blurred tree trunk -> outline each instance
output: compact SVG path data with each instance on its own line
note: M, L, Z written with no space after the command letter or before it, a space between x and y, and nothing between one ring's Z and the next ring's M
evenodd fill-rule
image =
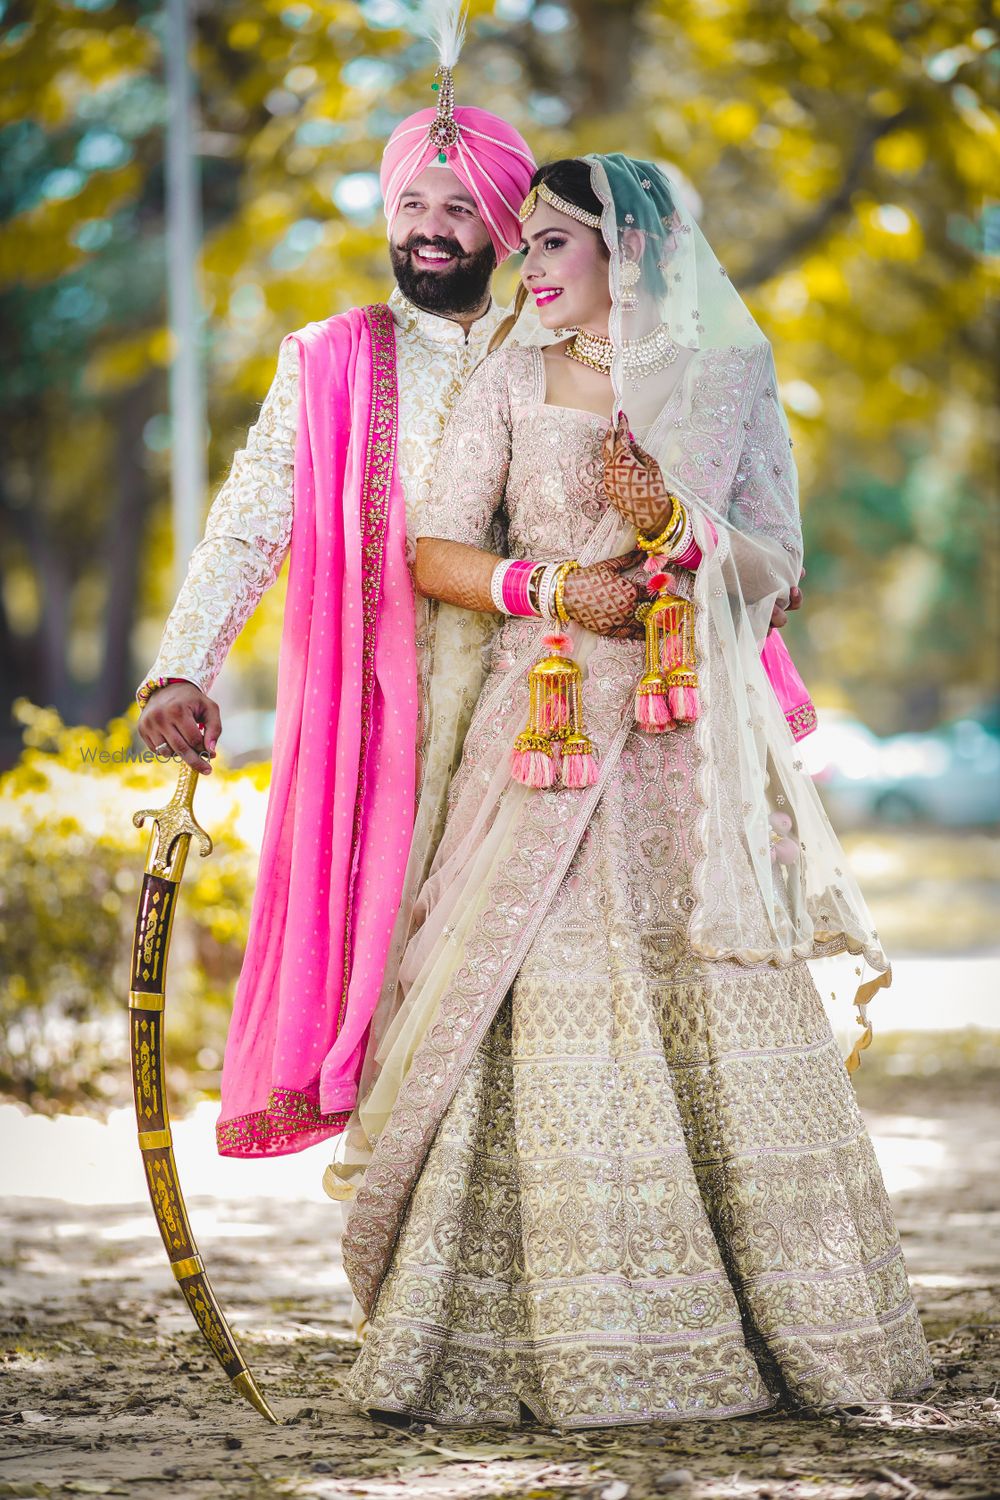
M154 407L159 378L154 372L122 394L115 415L115 496L108 522L102 569L107 580L107 595L104 619L104 640L100 673L89 695L84 715L87 722L101 724L124 711L133 699L130 640L137 610L141 552L146 520L155 498L145 460L143 431Z
M44 705L54 704L63 713L68 704L70 683L67 658L70 623L72 580L68 559L48 534L42 509L32 507L29 517L29 532L32 554L40 587L42 606L39 628L38 651L39 680L32 685L34 700Z
M108 515L98 551L85 554L68 542L62 526L44 503L46 461L67 418L61 407L45 402L44 421L35 420L31 454L23 455L35 477L32 496L27 504L13 504L9 496L0 497L8 531L36 578L40 601L39 622L29 635L19 635L13 629L8 609L0 599L0 688L7 704L20 695L56 708L65 721L102 724L128 707L133 695L130 638L137 610L141 555L147 517L155 498L145 462L143 430L155 407L163 374L154 371L123 392L107 415L114 429L114 466ZM107 583L101 624L100 668L94 682L82 685L72 674L70 660L74 588L96 571ZM15 760L21 743L5 724L0 740L0 758L5 766Z
M67 558L51 536L44 499L46 491L47 459L67 414L46 402L20 430L31 433L30 451L22 456L35 477L27 503L12 503L5 494L4 514L34 575L39 597L39 618L35 629L27 636L15 636L4 610L4 684L14 696L24 694L43 705L65 706L68 682L66 647L69 622L69 603L72 581Z
M633 78L633 54L642 37L636 19L643 6L643 0L572 0L571 8L576 20L578 59L576 88L589 114L617 114L625 111L629 104ZM627 143L621 143L621 149L628 149Z
M18 697L33 695L34 685L40 675L39 630L27 636L14 630L7 598L0 589L0 689L4 710L0 725L0 769L5 769L15 762L22 747L20 729L13 723L9 710L11 704ZM1 550L4 556L13 558L20 554L31 563L32 555L27 544L27 509L13 504L5 488L0 483L0 507L4 520Z

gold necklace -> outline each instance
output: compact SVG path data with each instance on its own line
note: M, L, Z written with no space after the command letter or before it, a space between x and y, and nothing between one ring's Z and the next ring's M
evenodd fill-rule
M580 329L564 350L567 357L605 374L610 374L613 356L613 344L610 338Z
M625 341L623 345L623 370L626 376L644 376L673 363L677 359L678 347L670 337L666 325L662 324L639 339ZM564 351L566 356L604 374L610 374L614 352L614 346L611 338L580 328Z

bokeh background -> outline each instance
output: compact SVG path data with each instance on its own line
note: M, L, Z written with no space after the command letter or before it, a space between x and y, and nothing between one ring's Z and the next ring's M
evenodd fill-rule
M908 987L898 1035L869 1052L865 1068L931 1073L995 1065L991 989L999 978L996 895L1000 741L996 692L997 580L995 295L1000 244L1000 48L987 5L958 0L475 0L457 93L510 117L545 157L613 148L674 163L694 186L708 238L773 342L800 470L807 545L806 603L785 636L821 710L821 729L803 745ZM172 446L166 289L164 8L150 0L41 0L0 5L0 311L4 441L0 448L2 719L0 723L0 1093L35 1111L109 1111L126 1097L121 1010L145 835L132 828L132 811L165 800L173 775L121 759L136 745L134 691L152 660L176 582L169 499ZM382 143L402 115L431 101L432 48L401 27L405 7L393 1L215 0L195 7L192 63L202 210L199 343L208 395L206 509L272 378L280 338L303 323L385 295L391 286L376 175ZM217 841L212 859L190 863L171 961L173 1084L185 1100L212 1092L245 935L266 791L283 581L244 630L216 687L225 725L218 773L199 789L198 815Z

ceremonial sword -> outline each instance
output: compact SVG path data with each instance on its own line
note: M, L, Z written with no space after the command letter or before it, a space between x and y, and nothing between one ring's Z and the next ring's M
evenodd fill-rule
M177 896L192 835L197 839L202 858L211 853L212 840L193 818L193 795L199 772L184 763L172 799L163 809L143 809L132 815L135 826L140 828L148 817L153 819L136 919L129 993L130 1060L140 1149L153 1212L175 1277L198 1327L235 1389L271 1422L280 1425L247 1364L210 1283L192 1233L176 1168L164 1082L165 1068L164 1043L165 971Z

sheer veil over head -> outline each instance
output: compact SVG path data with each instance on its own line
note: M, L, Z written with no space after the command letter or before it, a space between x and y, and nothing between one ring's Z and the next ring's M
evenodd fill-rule
M857 953L883 975L889 970L876 930L765 675L759 656L776 600L785 600L801 574L802 554L797 475L770 344L717 259L673 179L658 165L615 154L587 156L609 262L613 398L638 442L658 461L671 489L689 508L704 558L694 578L698 659L705 711L693 727L700 740L701 847L697 873L697 903L689 928L692 947L706 957L781 963L843 951ZM772 861L773 815L790 818L799 858L791 866ZM869 991L861 986L857 998L863 1006Z

